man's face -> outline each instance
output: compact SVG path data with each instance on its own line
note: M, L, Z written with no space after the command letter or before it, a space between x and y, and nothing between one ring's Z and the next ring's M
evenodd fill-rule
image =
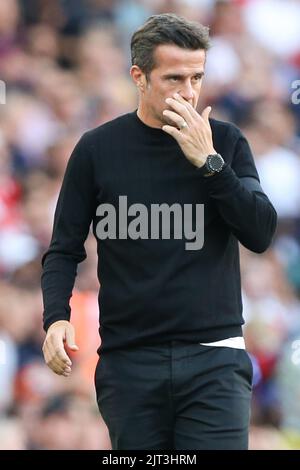
M174 93L178 93L195 108L198 102L204 73L204 68L206 55L204 50L200 49L196 50L187 50L174 45L159 45L154 52L155 66L148 77L148 81L143 77L145 85L141 98L143 108L147 110L147 115L159 124L163 124L167 123L167 119L163 114L164 109L171 109L165 101L166 98L173 97Z

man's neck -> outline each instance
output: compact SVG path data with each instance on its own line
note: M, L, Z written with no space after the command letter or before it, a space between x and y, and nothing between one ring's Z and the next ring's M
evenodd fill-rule
M161 121L151 115L149 111L143 105L139 104L138 108L137 113L138 118L145 124L150 127L161 129L163 125Z

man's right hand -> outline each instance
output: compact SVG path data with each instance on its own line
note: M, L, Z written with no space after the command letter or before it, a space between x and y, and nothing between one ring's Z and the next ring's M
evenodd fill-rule
M75 331L73 326L69 321L61 320L50 325L42 348L46 364L57 374L67 377L70 375L72 362L71 361L65 350L65 344L71 351L78 351L78 347L75 343Z

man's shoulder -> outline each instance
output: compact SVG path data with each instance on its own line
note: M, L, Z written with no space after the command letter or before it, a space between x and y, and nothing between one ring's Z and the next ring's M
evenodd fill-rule
M126 126L129 121L131 117L132 113L126 113L115 118L85 132L84 135L85 140L92 141L96 139L105 137L106 136L110 137L114 136L115 137L126 128Z
M238 126L237 126L233 123L228 121L224 121L212 118L209 118L210 123L213 134L215 138L228 139L236 140L243 135L242 134L242 133Z

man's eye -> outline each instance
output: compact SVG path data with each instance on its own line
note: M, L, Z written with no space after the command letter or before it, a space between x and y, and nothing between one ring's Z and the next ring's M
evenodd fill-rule
M178 81L178 77L170 77L170 80L173 81Z

